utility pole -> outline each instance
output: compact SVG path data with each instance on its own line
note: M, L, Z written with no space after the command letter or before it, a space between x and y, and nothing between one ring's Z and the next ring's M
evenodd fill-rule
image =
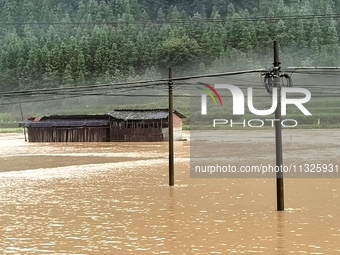
M282 149L282 127L281 120L282 122L281 115L281 94L280 73L279 50L279 46L277 41L274 41L274 85L277 89L277 107L275 113L275 119L280 121L276 121L275 126L276 150L276 168L280 170L276 174L277 201L277 211L284 211L284 192L283 173L282 168L283 164Z
M172 68L169 68L169 83L168 81L169 89L169 94L168 123L169 146L169 186L174 186L174 153L173 124L173 89L172 72Z

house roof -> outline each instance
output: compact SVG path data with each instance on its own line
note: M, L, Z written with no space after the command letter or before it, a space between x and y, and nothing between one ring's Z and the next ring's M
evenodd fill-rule
M103 119L107 119L107 115L105 114L94 114L84 115L86 114L81 115L77 114L79 115L56 115L44 116L39 118L35 118L35 120L39 121L54 120L92 120Z
M33 117L29 118L25 121L19 123L19 127L83 127L85 126L90 127L94 127L107 126L109 121L107 115L54 115L50 116L38 117Z
M86 127L96 127L107 126L109 123L109 115L115 119L120 120L151 120L164 119L168 118L168 109L117 109L113 111L103 115L55 115L40 117L30 117L25 121L19 123L19 127ZM174 112L178 117L183 118L187 117L175 110Z
M50 120L48 121L43 121L39 122L31 121L21 122L19 123L19 127L97 127L108 126L108 120L62 120L64 121L56 120Z
M116 119L121 120L149 120L164 119L168 118L168 109L117 109L113 111L108 113L108 115L109 115ZM175 110L173 111L178 117L182 118L186 118L187 117Z

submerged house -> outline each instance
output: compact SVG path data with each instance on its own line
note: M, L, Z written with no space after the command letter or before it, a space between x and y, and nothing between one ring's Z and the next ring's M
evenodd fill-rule
M19 123L19 127L27 128L28 138L28 142L104 142L108 141L109 133L109 123L107 115L55 115L53 116L47 116L39 118L34 117L26 119L27 121Z
M31 142L119 142L142 142L161 141L168 140L168 109L145 109L141 110L119 109L103 115L61 115L47 116L39 118L33 117L18 125L28 129L28 141ZM173 111L174 140L182 140L182 119L186 117L177 111Z
M139 141L163 141L169 139L168 122L168 109L152 109L136 110L120 109L108 113L110 116L110 141L128 141L132 142ZM182 140L182 119L187 117L175 110L173 113L173 126L174 140Z

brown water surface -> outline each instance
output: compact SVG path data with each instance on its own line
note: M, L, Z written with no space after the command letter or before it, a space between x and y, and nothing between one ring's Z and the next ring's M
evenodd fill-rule
M275 179L191 179L189 168L189 142L175 142L176 159L175 163L176 185L171 189L168 185L168 143L139 143L35 144L25 143L20 135L0 135L0 254L274 254L340 254L340 232L339 179L285 179L285 212L276 212ZM338 158L339 131L300 131L290 132L284 137L286 162L290 158L321 158L333 161ZM237 131L228 141L232 144L228 156L243 158L248 162L261 160L257 152L261 143L261 150L269 152L262 159L266 160L274 151L272 134ZM300 144L290 142L291 137Z

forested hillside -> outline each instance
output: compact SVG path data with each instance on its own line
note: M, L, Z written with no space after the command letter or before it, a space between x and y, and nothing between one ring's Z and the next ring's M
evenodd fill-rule
M2 0L0 4L0 46L0 91L50 87L69 86L156 78L163 74L168 66L174 67L176 76L188 74L223 71L265 66L272 63L272 42L275 38L281 42L281 61L283 65L340 65L339 50L339 15L329 15L340 13L340 1L324 0L292 0L288 1L254 0L233 1L221 0L114 0ZM279 16L286 16L281 19L273 19Z

